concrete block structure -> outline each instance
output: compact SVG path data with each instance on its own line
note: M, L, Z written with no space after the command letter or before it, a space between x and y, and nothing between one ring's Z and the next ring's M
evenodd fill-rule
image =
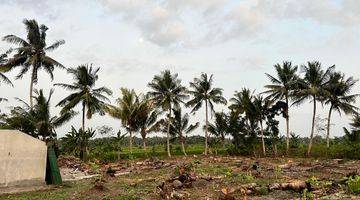
M0 130L0 187L19 186L32 186L41 185L45 184L46 167L47 153L47 148L46 143L42 141L32 137L26 134L16 130Z

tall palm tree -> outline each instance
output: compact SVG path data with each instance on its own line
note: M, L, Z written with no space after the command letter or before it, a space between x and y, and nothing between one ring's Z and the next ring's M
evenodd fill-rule
M42 24L39 26L36 20L31 20L25 19L23 22L26 28L27 32L27 39L23 39L17 36L13 35L8 35L3 37L3 41L11 43L19 47L15 48L16 52L6 63L2 65L3 70L9 71L10 70L17 67L21 67L19 74L15 77L18 79L22 78L24 74L28 72L31 68L30 93L30 107L33 107L33 100L32 96L33 92L33 85L37 83L38 79L38 71L42 69L49 74L51 79L54 77L53 72L56 67L64 69L65 68L63 65L52 58L46 55L46 53L55 50L66 42L63 40L59 40L52 44L48 46L46 43L46 32L49 28Z
M254 114L255 115L260 126L261 138L263 155L265 156L266 154L266 150L264 138L264 134L263 121L266 120L266 116L268 111L270 108L270 102L264 99L263 98L261 95L254 97L254 98L253 102L255 111Z
M317 101L321 101L325 93L325 87L329 80L329 77L333 70L335 66L330 67L324 71L320 62L315 61L313 62L308 62L307 65L302 65L302 70L304 73L304 77L298 81L297 88L295 92L295 96L296 100L293 104L300 104L307 100L311 100L313 103L313 111L312 126L310 135L310 139L307 152L308 157L311 153L315 125L316 109L316 105Z
M243 131L245 137L242 138L243 142L244 142L248 145L252 146L254 156L256 156L255 145L257 139L259 120L257 110L254 103L254 98L253 92L246 88L243 88L240 92L236 91L234 95L235 96L230 99L231 104L229 107L233 113L233 115L243 115L244 117L244 127L242 127ZM240 137L237 138L240 139Z
M121 88L122 97L121 97L116 100L117 106L114 106L108 105L106 111L113 117L121 120L122 124L129 133L130 134L129 139L129 143L130 153L132 153L132 147L133 133L137 131L138 130L140 125L138 121L140 119L138 118L139 112L139 106L140 104L138 95L136 94L134 90L132 90L125 88Z
M140 102L137 113L137 122L139 123L140 133L142 137L144 151L146 148L146 137L149 133L154 132L159 130L160 126L160 124L158 120L157 121L158 117L161 113L158 109L155 109L155 107L147 97L143 97L143 98Z
M172 121L171 120L172 108L179 108L181 103L188 98L187 91L185 87L181 85L181 81L178 77L178 74L171 74L170 70L165 70L159 75L155 75L152 81L147 85L153 90L148 93L151 100L157 107L161 107L163 111L167 111L168 113L167 118L168 116L168 122ZM170 146L169 136L170 132L170 124L172 123L167 123L167 152L169 157L171 157Z
M333 110L337 111L341 116L341 111L348 115L349 114L356 114L358 108L352 104L356 103L356 98L360 95L356 94L351 94L351 91L357 81L353 77L345 78L345 75L338 72L335 72L330 75L328 84L326 84L325 89L326 90L325 103L330 105L328 116L326 141L327 139L327 148L329 148L329 140L330 131L331 115Z
M215 115L215 119L213 123L209 123L209 127L208 128L209 132L215 136L215 137L220 138L223 149L225 146L225 137L228 133L228 116L223 112L216 112Z
M94 88L95 84L98 79L98 72L100 68L94 68L90 65L84 64L86 65L81 65L76 68L72 68L68 69L68 73L72 75L74 80L73 84L61 83L54 84L55 86L59 86L73 92L58 103L57 106L63 106L62 111L63 113L73 109L77 104L81 103L82 107L82 130L85 130L85 113L87 119L91 119L92 115L96 113L103 115L105 114L104 110L106 102L110 102L106 95L112 95L112 91L106 87Z
M185 139L184 134L188 134L196 129L199 125L198 121L194 124L189 124L189 116L187 113L183 115L182 116L182 112L181 108L177 108L179 109L173 109L173 111L174 115L173 120L170 126L170 129L171 135L175 136L173 137L178 137L180 141L182 150L185 156L187 156L185 149L184 142L185 144Z
M286 122L286 152L288 155L289 147L289 136L290 132L289 117L289 102L296 85L298 78L297 72L298 68L297 66L293 66L291 62L284 62L281 64L277 64L274 66L276 70L276 77L266 73L266 74L272 84L264 86L268 90L263 93L269 94L268 98L274 101L282 101L284 100L286 105L284 114Z
M200 78L194 78L193 82L190 82L190 86L192 90L188 92L191 94L192 98L191 100L187 102L187 106L193 107L191 113L193 113L200 109L202 106L204 102L205 104L205 150L204 154L207 155L208 151L208 123L209 125L208 116L208 108L212 113L216 112L214 110L214 103L217 104L222 104L226 105L227 103L226 99L222 96L222 89L220 88L213 88L213 75L210 75L210 78L206 73L202 73L204 74L201 74Z

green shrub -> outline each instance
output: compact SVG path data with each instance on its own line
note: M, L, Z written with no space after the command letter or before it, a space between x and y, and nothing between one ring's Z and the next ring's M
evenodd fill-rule
M354 194L360 194L360 176L356 176L354 177L349 177L346 183L347 183L348 187L350 192Z
M96 159L103 163L105 163L114 162L118 160L118 152L114 151L104 152L97 151L95 152L96 151L92 152L91 151L90 158L92 158Z

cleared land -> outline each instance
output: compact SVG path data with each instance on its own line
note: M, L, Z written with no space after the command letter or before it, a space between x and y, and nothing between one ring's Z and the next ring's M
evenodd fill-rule
M75 158L61 158L61 170L83 171L86 175L100 173L100 177L83 180L65 182L63 186L43 188L39 191L28 192L17 194L6 194L0 195L0 199L125 199L160 199L168 196L177 199L300 199L304 197L320 199L359 199L360 197L351 193L344 181L344 177L360 173L360 161L334 159L336 160L322 160L291 158L256 158L234 157L214 157L191 156L187 157L177 157L162 160L154 159L129 160L105 165L85 164L71 159Z

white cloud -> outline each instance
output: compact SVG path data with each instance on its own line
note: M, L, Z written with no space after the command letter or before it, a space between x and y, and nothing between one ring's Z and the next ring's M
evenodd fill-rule
M352 26L360 23L360 1L355 0L335 1L311 0L285 0L281 1L277 0L244 0L236 3L226 0L190 0L148 1L144 0L138 1L130 1L102 0L101 2L111 11L119 14L131 22L135 22L135 24L145 39L158 45L163 47L172 46L192 46L217 43L239 38L248 38L263 32L269 27L269 25L283 19L294 20L304 20L308 19L321 24L341 26ZM188 20L189 16L193 17Z

